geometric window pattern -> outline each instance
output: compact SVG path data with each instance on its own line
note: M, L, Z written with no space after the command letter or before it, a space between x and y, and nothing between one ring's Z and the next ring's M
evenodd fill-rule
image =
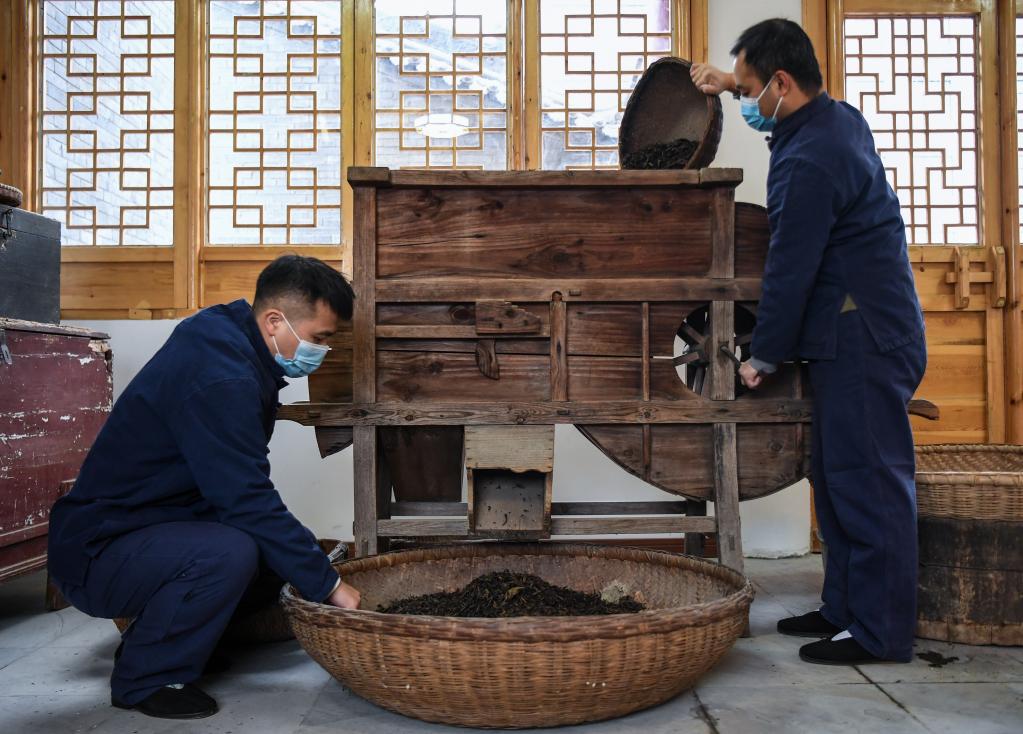
M632 89L650 63L671 53L671 3L667 0L540 0L540 105L542 148L541 165L543 169L584 169L617 167L618 126Z
M174 3L155 1L44 0L41 6L42 55L41 114L41 212L62 222L62 243L71 246L169 246L173 244Z
M979 244L978 83L977 62L978 24L976 16L900 16L862 17L845 18L845 98L864 115L871 128L889 180L900 201L909 244Z
M507 169L508 78L507 73L507 5L505 0L429 0L413 3L402 0L378 0L375 4L375 130L374 153L376 165L393 167Z
M342 0L213 0L209 5L208 146L207 150L208 244L213 245L339 245L341 240L341 44Z

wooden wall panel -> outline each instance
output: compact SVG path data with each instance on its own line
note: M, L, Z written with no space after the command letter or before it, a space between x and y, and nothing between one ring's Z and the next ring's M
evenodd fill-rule
M61 269L61 311L76 310L124 309L126 318L128 309L168 309L174 307L174 263L168 262L63 262Z

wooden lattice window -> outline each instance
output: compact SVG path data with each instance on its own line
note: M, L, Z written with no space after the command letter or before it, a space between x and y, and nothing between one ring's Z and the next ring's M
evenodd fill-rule
M341 130L342 0L214 0L209 4L208 147L208 245L340 245L342 186Z
M398 167L507 169L508 165L507 5L503 0L433 0L416 4L401 0L377 0L375 7L375 164Z
M173 244L174 3L131 1L44 0L41 5L41 78L39 107L41 124L41 212L62 222L63 244L74 246L169 246Z
M618 127L630 93L649 64L672 51L672 4L667 0L540 0L540 62L541 168L548 169L613 168L618 165L617 147Z
M980 244L979 210L978 25L976 16L906 16L846 17L844 24L845 72L845 98L866 116L890 181L901 203L909 244Z

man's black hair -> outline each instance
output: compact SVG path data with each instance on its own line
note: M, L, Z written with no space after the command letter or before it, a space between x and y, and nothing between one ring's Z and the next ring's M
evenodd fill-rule
M354 293L346 278L339 272L317 258L294 255L284 255L275 259L260 273L257 282L253 308L257 313L271 307L279 307L282 301L300 302L311 312L319 301L324 301L334 313L344 320L350 320L352 316Z
M730 51L734 58L744 51L744 60L764 85L768 84L776 72L783 70L790 74L803 92L809 95L815 95L823 85L822 75L811 41L803 29L794 21L778 18L763 21L745 30Z

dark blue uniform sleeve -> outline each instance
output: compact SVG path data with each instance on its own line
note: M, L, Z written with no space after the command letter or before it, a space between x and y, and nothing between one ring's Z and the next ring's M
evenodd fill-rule
M807 303L814 286L835 219L835 189L828 174L819 166L805 160L788 159L772 172L767 203L771 234L751 350L752 356L763 362L777 364L789 359L797 349Z
M254 382L244 378L219 381L189 395L170 420L171 428L202 495L214 508L221 522L246 532L255 540L267 565L280 577L292 583L307 600L322 601L331 593L338 580L338 575L310 532L287 509L270 479L270 470L261 412L260 391Z

